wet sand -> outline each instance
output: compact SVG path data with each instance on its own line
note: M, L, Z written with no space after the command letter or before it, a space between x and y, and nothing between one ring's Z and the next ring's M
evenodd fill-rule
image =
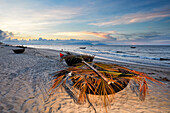
M49 99L48 97L49 93L49 89L51 85L51 76L48 74L67 68L67 66L64 62L60 62L59 51L43 49L26 48L25 52L22 54L16 54L11 50L17 47L9 46L4 46L0 45L0 113L95 113L94 108L90 107L88 102L83 105L79 105L75 103L65 91L64 89L58 89ZM147 73L154 78L160 79L165 85L159 86L152 84L150 86L150 91L146 98L145 102L141 102L137 96L130 90L129 86L123 90L118 93L116 93L114 97L111 97L111 102L108 108L108 113L166 113L170 112L170 100L169 82L167 81L161 80L160 77L167 77L169 80L170 69L165 69L149 66L143 66L135 64L122 63L116 62L112 62L114 63L122 65L134 70L141 71ZM102 100L96 96L93 95L89 95L89 98L96 109L97 113L101 113L105 112L105 108L101 103ZM100 59L96 59L96 61L101 61Z

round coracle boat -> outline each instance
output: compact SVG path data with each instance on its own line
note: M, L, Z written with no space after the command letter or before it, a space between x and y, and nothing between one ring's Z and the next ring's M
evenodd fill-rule
M23 49L13 49L13 52L17 54L22 53L25 51L25 48L21 48Z
M73 55L69 55L65 57L64 56L65 62L68 64L66 65L73 66L79 64L77 63L82 63L83 60L87 62L92 62L94 58L94 56L84 55L78 55L80 56Z

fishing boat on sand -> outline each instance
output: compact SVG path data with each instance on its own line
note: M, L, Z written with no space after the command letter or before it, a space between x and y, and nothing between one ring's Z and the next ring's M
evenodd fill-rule
M79 63L82 63L83 60L87 62L92 62L94 58L94 56L88 55L76 55L70 54L70 53L65 55L61 53L60 54L61 61L64 59L68 66L73 66Z
M13 49L13 52L17 54L23 53L25 50L25 48L21 48L23 49Z

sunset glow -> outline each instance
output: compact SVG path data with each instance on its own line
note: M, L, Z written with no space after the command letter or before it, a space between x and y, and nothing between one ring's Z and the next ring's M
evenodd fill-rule
M147 44L148 42L154 44L169 44L170 40L170 10L169 6L170 4L169 0L163 0L165 1L158 0L130 1L132 0L117 1L107 0L109 1L102 0L98 1L82 0L77 1L77 0L70 1L68 0L64 1L44 0L41 1L37 0L15 0L17 1L9 0L0 0L0 30L4 33L10 32L14 35L6 36L0 34L0 40L10 39L27 40L38 39L41 37L48 40L52 39L54 40L58 39L63 40L77 39L78 40L97 40L107 44L120 44L124 43L133 44L131 43L140 44Z

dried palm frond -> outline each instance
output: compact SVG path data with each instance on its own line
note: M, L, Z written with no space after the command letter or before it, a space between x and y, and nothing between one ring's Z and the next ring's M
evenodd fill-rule
M104 106L106 107L109 103L109 99L108 95L113 95L113 96L118 92L124 89L128 84L130 81L130 86L133 91L138 95L140 100L144 100L148 91L148 87L146 79L148 79L154 82L160 83L160 82L154 79L143 73L132 70L131 70L127 68L112 64L97 63L93 63L93 66L83 60L77 66L68 68L52 74L54 78L53 80L53 84L50 89L54 91L57 88L61 86L66 87L68 83L67 81L70 80L72 83L71 88L66 91L70 90L71 94L71 95L77 104L83 104L85 103L87 98L87 94L98 95L102 95L100 96L104 98ZM76 89L79 90L79 95L77 98L72 90ZM77 61L72 57L74 59L69 59L72 63L72 60L75 62L80 62L78 61ZM107 108L106 111L107 113Z

